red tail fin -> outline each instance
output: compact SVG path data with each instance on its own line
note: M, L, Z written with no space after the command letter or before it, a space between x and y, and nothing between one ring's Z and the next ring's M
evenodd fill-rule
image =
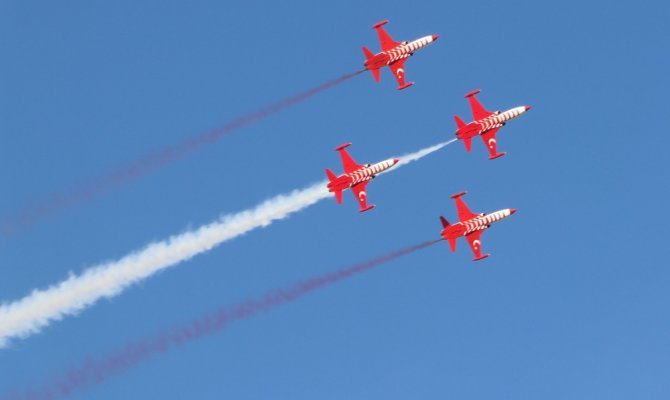
M471 137L462 137L467 135L459 135L461 129L467 125L459 116L455 115L454 118L455 121L458 129L457 132L457 136L463 140L467 152L471 152Z
M329 169L327 167L325 171L328 178L331 183L335 182L337 180L337 176ZM334 190L335 197L338 204L342 204L342 191L340 190Z
M440 218L443 228L445 228L449 226L450 226L450 224L446 219L445 217L441 216L440 217Z
M454 118L457 125L458 130L459 129L467 125L465 123L459 116L455 115Z
M471 151L471 137L461 139L463 140L467 153Z
M373 59L375 55L375 54L370 51L367 47L362 47L363 51L365 55L367 61L369 61ZM380 82L380 69L378 68L371 68L373 69L369 69L373 75L374 78L376 82Z
M330 169L326 168L325 171L328 178L331 183L337 179L337 177Z
M451 251L454 252L455 252L456 248L456 238L449 238L448 240L450 245ZM450 226L450 224L446 218L442 216L440 216L440 220L444 229Z
M362 47L363 51L365 55L366 59L368 59L368 60L374 57L374 53L367 48L368 47L364 47L366 46Z
M374 78L376 82L380 82L380 70L378 69L374 69L370 71L372 72Z
M450 238L449 241L450 247L452 252L455 252L456 248L456 238Z

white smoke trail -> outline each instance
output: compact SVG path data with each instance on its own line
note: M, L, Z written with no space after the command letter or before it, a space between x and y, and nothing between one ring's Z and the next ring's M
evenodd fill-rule
M398 157L401 160L396 164L396 168L418 160L434 152L439 150L448 145L458 140L459 139L455 138L454 139L431 146L413 153L408 154Z
M124 289L164 269L174 266L199 254L210 250L220 244L257 228L265 227L274 222L306 208L330 196L326 186L326 181L322 181L301 190L297 190L285 195L279 195L268 200L251 209L234 214L225 215L214 222L151 244L118 260L103 263L88 269L79 275L71 274L68 279L44 289L37 289L22 299L0 305L0 348L7 346L11 338L24 338L38 332L52 322L77 313L91 306L103 297L110 298L121 293ZM400 157L400 161L395 168L417 160L444 147L452 140Z

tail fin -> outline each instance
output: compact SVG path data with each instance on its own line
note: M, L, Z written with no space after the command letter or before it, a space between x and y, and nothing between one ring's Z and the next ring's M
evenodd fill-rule
M443 228L445 228L449 226L450 226L450 224L446 219L445 217L441 216L440 217L440 218Z
M467 152L470 152L471 150L471 137L467 137L462 139L465 146Z
M455 252L456 248L456 238L450 238L449 241L450 247L452 252Z
M456 238L449 238L448 240L450 245L451 251L454 252L455 252L456 248ZM451 225L450 224L446 218L442 216L440 216L440 220L444 229Z
M457 114L456 116L455 114L454 119L457 125L458 130L459 129L467 125L465 123Z
M471 152L471 137L461 137L459 136L459 132L457 130L457 136L463 140L467 152ZM454 118L455 122L459 131L461 129L467 125L458 115L455 115Z
M337 180L337 176L329 169L327 167L325 171L330 182L332 183ZM342 191L340 190L335 190L334 193L338 204L342 204Z
M367 61L373 59L375 55L366 47L362 47L364 53ZM369 70L371 71L376 82L380 82L380 69L378 68L374 68Z
M362 47L363 51L365 55L366 59L368 59L368 60L374 57L374 53L367 48L368 47L364 47L366 46Z
M326 168L325 171L328 178L331 183L337 179L337 177L330 169Z

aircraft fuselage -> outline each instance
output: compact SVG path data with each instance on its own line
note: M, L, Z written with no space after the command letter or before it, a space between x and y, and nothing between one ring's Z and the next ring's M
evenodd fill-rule
M366 69L370 70L373 69L379 69L385 66L395 63L395 62L409 57L416 51L428 45L437 40L438 35L429 35L410 42L406 41L391 49L377 53L375 56L365 61L364 65Z
M466 139L483 134L490 130L501 127L508 121L519 116L527 111L532 107L529 106L519 106L503 112L497 111L486 117L469 123L456 131L456 136L460 139Z
M516 209L504 209L488 214L480 214L477 216L468 220L457 222L446 227L442 230L441 235L444 240L453 239L473 233L473 232L487 229L492 223L499 221L515 213Z
M355 171L339 176L336 180L329 182L327 186L330 192L340 191L354 186L360 183L371 180L378 174L394 166L399 160L397 159L389 159L373 164L366 164L361 168Z

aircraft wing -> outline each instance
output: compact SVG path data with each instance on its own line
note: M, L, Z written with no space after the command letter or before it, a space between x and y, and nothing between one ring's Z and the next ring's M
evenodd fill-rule
M362 167L360 164L356 163L346 150L350 143L348 143L337 148L340 154L342 161L343 166L345 173L349 173L359 169Z
M375 207L374 205L367 205L367 196L366 187L369 181L364 181L352 187L351 189L356 198L359 203L360 207L360 213L371 209Z
M394 41L390 35L385 31L383 27L388 21L383 21L378 23L373 26L376 30L379 37L381 47L383 52L391 49L395 47L401 43Z
M404 66L406 59L401 59L394 63L389 65L389 69L390 68L399 85L398 89L403 89L412 85L412 83L406 84L405 79L405 73Z
M481 242L480 238L483 231L482 230L478 230L466 236L466 239L471 248L473 252L475 257L473 261L477 261L485 258L489 256L489 254L481 255Z
M462 192L452 196L456 203L457 210L459 221L468 220L478 215L471 211L465 203L460 197L466 193Z
M485 109L479 102L475 96L481 90L476 90L465 95L465 97L469 100L472 112L473 118L474 120L478 120L486 117L494 113Z
M496 158L501 156L506 153L497 153L497 147L496 134L499 128L494 128L482 134L481 137L488 150L490 154L490 158Z

